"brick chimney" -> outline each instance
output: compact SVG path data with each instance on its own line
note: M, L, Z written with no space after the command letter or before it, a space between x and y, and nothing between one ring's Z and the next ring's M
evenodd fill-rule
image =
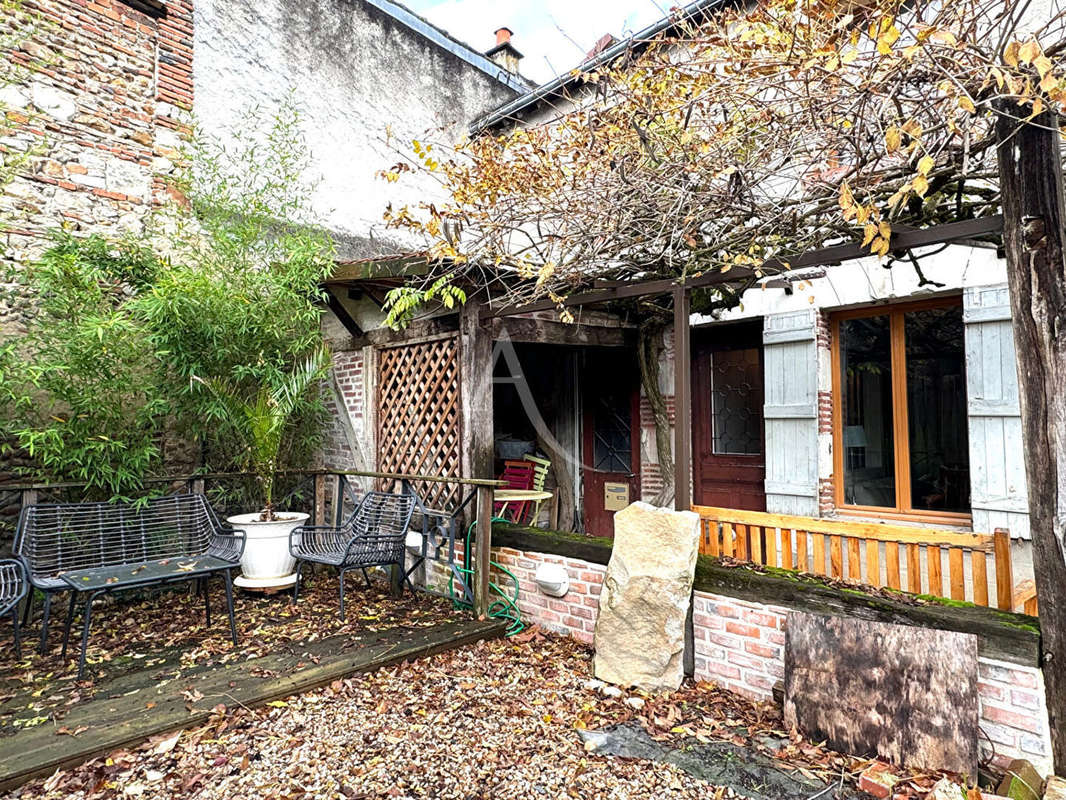
M513 31L506 27L500 27L495 31L496 45L484 54L510 73L517 74L519 70L519 62L523 56L511 43Z

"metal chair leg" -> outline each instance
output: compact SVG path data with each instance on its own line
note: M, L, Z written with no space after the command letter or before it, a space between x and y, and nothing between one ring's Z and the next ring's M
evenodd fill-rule
M43 656L47 651L47 642L48 628L52 595L52 592L46 592L44 599L41 634L40 638L39 651Z
M299 590L302 568L302 561L297 560L295 568L295 578L292 601L294 605L298 600Z
M234 646L238 646L238 636L235 621L231 570L224 570L224 576L227 606L232 641Z
M65 660L67 652L71 629L75 610L76 592L71 591L67 619L64 631L63 645L62 649L61 658Z
M344 581L347 570L342 568L340 572L340 584L339 588L340 600L340 619L343 623L345 620L345 606L344 585Z
M209 628L211 624L211 611L209 593L209 579L205 578L202 582L202 592L204 601L205 615L205 626Z
M36 590L32 589L27 593L24 607L22 625L27 626L32 615L32 610L35 598Z
M90 629L92 613L92 607L93 601L103 592L95 592L89 595L85 605L83 630L82 635L82 643L77 678L79 680L83 677L86 661L87 647Z
M20 630L19 615L19 611L17 607L11 613L14 637L14 649L16 660L21 661L22 656Z
M366 568L361 568L361 569L367 588L370 589L372 588L372 584L370 579Z

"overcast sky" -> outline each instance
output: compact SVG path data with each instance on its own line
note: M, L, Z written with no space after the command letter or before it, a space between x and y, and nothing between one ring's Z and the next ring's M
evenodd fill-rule
M642 29L664 16L672 6L685 4L676 0L400 0L406 6L477 50L484 52L495 44L494 31L503 25L515 31L512 43L524 57L520 65L522 74L539 83L575 67L603 34L611 33L619 38Z

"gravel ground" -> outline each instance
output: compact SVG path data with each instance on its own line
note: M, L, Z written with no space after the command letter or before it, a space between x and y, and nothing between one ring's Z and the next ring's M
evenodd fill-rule
M35 800L132 797L161 798L264 798L464 798L720 798L734 796L730 791L710 786L667 764L592 755L584 749L578 731L631 717L640 700L604 697L590 681L591 650L573 641L533 632L515 640L492 641L350 679L260 710L220 707L209 725L152 741L133 751L123 751L29 784L3 797Z

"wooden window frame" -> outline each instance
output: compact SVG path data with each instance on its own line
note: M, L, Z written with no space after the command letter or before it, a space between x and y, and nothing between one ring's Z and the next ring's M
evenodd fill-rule
M928 309L961 306L962 300L960 294L914 302L875 306L833 313L830 318L832 379L832 428L834 505L838 514L954 525L972 526L972 513L914 509L911 500L908 405L907 400L904 313ZM875 316L888 316L890 328L890 359L892 374L893 438L894 446L896 503L895 507L846 504L844 500L844 458L842 416L842 386L840 342L840 323L845 320Z

